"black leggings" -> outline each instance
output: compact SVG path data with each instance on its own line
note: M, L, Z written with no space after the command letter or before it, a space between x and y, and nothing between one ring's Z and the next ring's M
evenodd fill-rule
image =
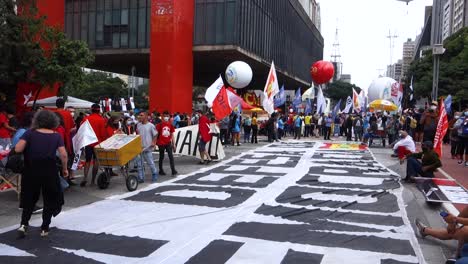
M48 231L49 229L49 225L50 225L53 214L52 210L44 206L42 214L42 219L43 221L41 226L41 230ZM24 208L22 212L21 221L21 225L29 226L29 221L34 210L34 208Z
M462 156L463 155L468 155L468 137L460 137L460 140L457 149L458 155ZM463 157L460 158L463 159Z
M172 172L175 172L175 168L173 154L173 149L171 144L167 144L169 145L164 145L158 146L159 154L159 171L163 171L163 167L164 153L167 151L169 157L170 165Z

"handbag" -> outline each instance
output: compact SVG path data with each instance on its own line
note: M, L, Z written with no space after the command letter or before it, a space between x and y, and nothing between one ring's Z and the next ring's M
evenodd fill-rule
M7 158L7 162L5 166L8 169L15 173L22 173L24 168L24 158L23 153L18 153L13 150L15 149L12 149L9 154Z
M68 188L69 188L69 183L61 176L59 176L61 188L62 190L63 191Z

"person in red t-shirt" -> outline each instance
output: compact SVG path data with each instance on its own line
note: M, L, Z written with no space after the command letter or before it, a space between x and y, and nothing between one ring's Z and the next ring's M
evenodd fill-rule
M164 152L168 153L172 174L174 177L178 173L175 168L173 155L173 151L175 151L175 144L174 135L175 129L173 125L169 122L170 118L169 112L165 111L163 114L163 119L161 123L157 124L156 129L158 135L157 140L157 144L159 151L159 175L166 175L163 169Z
M4 147L4 148L11 143L11 133L16 131L17 130L9 125L9 121L6 110L6 106L0 104L0 145Z
M90 166L91 160L95 161L94 162L92 172L92 178L91 185L95 185L95 180L99 167L98 163L96 161L96 157L94 151L94 146L98 145L107 138L106 125L106 119L100 115L101 109L99 104L93 104L91 108L91 114L83 119L82 123L89 121L90 124L96 135L98 139L98 142L92 144L85 147L85 155L84 176L83 180L80 184L81 188L82 187L86 186L87 182L87 178Z
M206 149L206 145L210 140L211 142L212 135L209 133L210 129L210 122L207 116L203 114L201 110L197 110L197 114L200 116L199 121L199 125L198 123L199 129L200 138L199 141L199 149L201 161L200 160L199 164L207 164L211 162L211 158L207 150Z

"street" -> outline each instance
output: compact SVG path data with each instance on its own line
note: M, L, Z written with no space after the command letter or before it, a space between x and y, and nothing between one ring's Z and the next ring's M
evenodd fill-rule
M443 263L455 250L455 243L418 238L413 231L415 217L421 218L433 226L445 227L437 208L429 207L415 186L400 183L398 173L405 173L397 160L390 158L390 149L377 148L368 150L356 144L333 141L290 141L263 145L244 144L240 147L226 147L226 160L207 167L195 165L194 159L177 157L175 165L182 176L161 178L161 183L141 185L136 192L126 193L122 177L114 177L108 190L93 190L74 187L66 193L66 210L52 221L52 228L48 238L39 238L39 228L32 228L24 240L16 240L16 230L20 212L14 205L14 193L0 193L2 199L7 198L7 209L1 208L0 239L0 263L71 263L329 263ZM40 226L40 216L36 216L31 226Z

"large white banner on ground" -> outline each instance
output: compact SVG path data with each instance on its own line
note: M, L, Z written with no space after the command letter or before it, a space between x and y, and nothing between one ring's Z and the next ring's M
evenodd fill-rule
M178 154L188 156L200 157L199 152L198 146L200 137L199 132L198 125L194 125L181 128L175 130L174 138L175 138L176 147L175 154ZM206 148L208 152L213 159L219 160L224 159L225 155L223 147L218 133L219 129L210 128L214 133L211 141L207 143ZM212 124L212 126L216 126L216 124Z
M358 264L425 263L405 211L398 177L376 161L370 152L356 144L325 144L309 142L290 142L273 144L247 152L233 158L165 182L151 185L144 189L101 201L68 211L53 219L49 237L44 239L39 236L40 219L33 222L26 238L20 241L15 238L15 226L0 232L0 263L50 263L51 258L56 263L124 263L203 264L212 263L331 264L354 263Z

